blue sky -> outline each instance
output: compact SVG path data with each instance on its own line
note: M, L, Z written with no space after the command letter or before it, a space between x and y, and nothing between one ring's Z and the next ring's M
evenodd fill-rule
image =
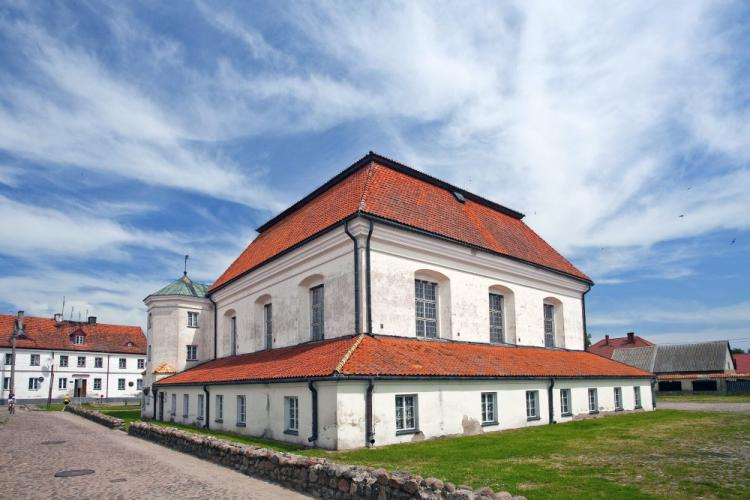
M632 330L659 343L733 338L732 345L750 348L750 51L750 5L746 2L695 2L402 2L150 2L1 2L0 7L0 311L47 315L60 309L63 294L76 315L88 311L108 322L144 323L142 298L181 274L183 253L191 254L190 271L196 279L211 283L253 238L255 227L372 149L525 213L529 224L598 283L587 297L589 328L595 339Z

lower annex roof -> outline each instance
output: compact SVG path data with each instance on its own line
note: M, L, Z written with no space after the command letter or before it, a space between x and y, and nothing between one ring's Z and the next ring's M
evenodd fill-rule
M652 377L651 373L583 351L572 351L526 347L517 347L445 341L428 341L406 337L372 336L363 334L222 358L207 362L159 381L157 386L266 381L332 377L399 377L538 378L542 377L577 378Z

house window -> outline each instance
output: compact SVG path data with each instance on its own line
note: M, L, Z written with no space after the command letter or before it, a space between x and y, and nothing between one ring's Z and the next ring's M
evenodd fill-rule
M232 316L230 320L230 343L231 355L233 356L237 354L237 320L236 316Z
M171 416L175 416L176 414L176 394L172 394L171 397L171 410L170 412Z
M28 389L31 390L38 390L39 388L39 382L38 378L29 378L28 383Z
M3 388L4 390L8 390L10 385L10 377L4 377L3 380Z
M504 341L503 318L503 295L489 293L489 306L490 328L490 341L498 343Z
M189 414L189 395L184 393L183 398L183 418L188 418Z
M223 422L223 395L216 395L215 400L215 420L218 422Z
M127 359L125 358L119 358L119 369L126 369L127 361Z
M246 397L241 395L237 397L237 426L246 426Z
M12 363L12 354L10 353L6 353L5 356L5 365L11 365Z
M598 397L596 388L589 388L588 393L589 413L598 413Z
M136 382L136 389L138 390L142 390L143 388L143 380L141 379L137 379Z
M641 395L641 389L638 385L634 387L634 392L635 408L638 409L642 408Z
M187 361L196 361L197 359L197 345L188 345L187 348Z
M144 369L145 367L145 360L141 358L140 357L137 361L137 368L140 369Z
M118 381L118 390L123 391L121 390L125 390L126 379L122 378L119 378Z
M30 366L40 366L40 355L38 354L31 354L30 357Z
M103 358L101 357L95 357L95 363L94 367L97 368L102 368L103 366Z
M72 340L74 344L79 345L83 344L84 342L84 335L80 334L75 334L77 335L74 335Z
M268 304L264 305L264 323L265 345L266 349L272 349L273 338L272 309L272 304Z
M200 313L196 312L188 311L188 327L193 328L198 328L198 314Z
M483 392L481 395L481 409L482 423L483 425L496 424L498 419L497 416L497 392Z
M65 378L61 378L59 379L58 380L58 389L66 389L67 387L67 379Z
M568 416L572 414L571 409L571 389L560 389L560 398L561 416Z
M397 433L404 433L415 432L417 429L417 409L416 405L417 399L417 395L397 395L395 398L396 422L396 427Z
M538 391L526 391L526 406L527 420L540 420L538 402Z
M312 340L322 340L324 337L324 286L320 285L310 289L311 305L311 326Z
M68 367L69 359L67 355L61 355L59 359L59 363L60 367Z
M198 394L197 399L197 418L201 420L203 419L204 413L204 395L202 394Z
M416 333L417 337L437 338L438 334L437 319L437 284L419 279L415 280L416 318Z
M100 378L94 378L93 385L93 389L96 390L101 390L102 386L102 379Z
M86 365L86 360L85 356L78 356L77 359L77 367L85 367Z
M616 387L614 388L615 410L618 411L623 410L622 391L621 387Z
M554 339L554 331L555 327L554 322L554 312L555 306L551 304L544 304L544 343L545 347L554 347L555 344Z
M285 433L298 434L298 397L284 397L285 411Z

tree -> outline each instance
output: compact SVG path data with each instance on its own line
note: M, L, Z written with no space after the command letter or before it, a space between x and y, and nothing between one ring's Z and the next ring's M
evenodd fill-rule
M590 333L586 333L585 338L585 350L589 350L587 349L591 346L592 342L591 334Z
M736 348L731 348L731 353L734 354L743 354L746 352L741 348L740 348L734 347ZM750 353L750 350L749 351Z

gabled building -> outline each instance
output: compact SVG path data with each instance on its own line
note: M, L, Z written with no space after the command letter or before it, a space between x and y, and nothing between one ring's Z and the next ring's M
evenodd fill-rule
M593 282L522 222L522 214L372 152L257 229L259 235L208 289L176 283L146 298L149 314L149 393L142 411L149 417L334 449L344 449L566 421L590 413L652 409L651 373L585 352L585 296Z
M96 317L91 316L84 322L64 320L59 313L54 318L28 317L19 311L18 315L0 315L0 374L3 382L0 400L6 402L11 389L11 371L15 363L14 386L16 398L19 403L39 403L49 401L60 401L66 396L82 401L90 400L121 401L141 398L146 360L146 340L141 328L137 326L103 324L98 322ZM16 339L15 360L12 353L12 337L18 331Z
M607 335L599 341L589 346L588 351L601 356L611 359L615 349L626 349L644 347L652 347L656 345L632 332L628 332L625 337L619 337L611 338Z

